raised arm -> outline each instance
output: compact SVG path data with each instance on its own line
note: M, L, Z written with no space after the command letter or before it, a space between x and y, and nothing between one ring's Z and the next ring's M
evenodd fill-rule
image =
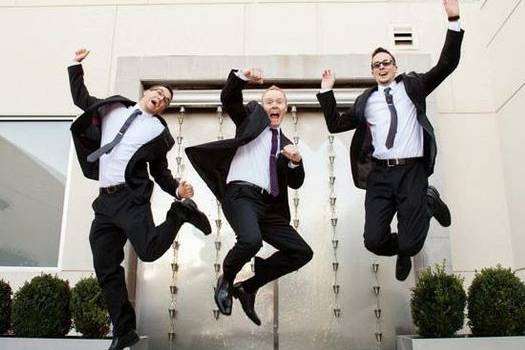
M321 85L321 92L317 94L317 97L324 115L327 127L330 133L338 133L354 129L359 125L359 120L354 111L353 107L342 113L337 112L337 105L333 91L333 87L335 83L335 74L329 69L323 71Z
M262 70L255 68L244 70L243 71L237 70L232 70L229 75L226 84L222 90L221 95L221 101L224 109L229 115L232 120L237 126L241 124L248 114L246 109L243 104L243 99L242 90L247 83L251 82L259 84L263 84Z
M71 92L74 104L83 110L88 109L92 105L101 100L90 95L84 83L84 74L82 66L80 63L86 58L89 53L89 51L84 48L82 48L75 51L74 60L80 64L75 64L68 67L68 70L70 85Z
M460 28L458 22L460 13L458 0L443 0L443 4L445 12L450 22L449 30L447 32L445 42L441 52L440 57L436 65L430 70L428 72L421 75L425 92L428 95L455 70L459 63L461 54L461 45L464 33L464 31Z

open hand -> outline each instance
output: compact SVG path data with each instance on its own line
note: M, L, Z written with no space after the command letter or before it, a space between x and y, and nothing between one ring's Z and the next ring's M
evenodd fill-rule
M321 89L332 89L335 83L335 74L329 69L327 69L323 71L321 85Z
M449 18L452 17L459 16L460 11L459 8L459 1L457 0L443 0L443 5L446 13Z

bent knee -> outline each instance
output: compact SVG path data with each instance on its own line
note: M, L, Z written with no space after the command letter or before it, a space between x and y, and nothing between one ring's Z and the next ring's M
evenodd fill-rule
M242 249L245 250L253 252L254 254L259 251L262 247L263 244L262 239L258 238L253 238L255 239L246 239L240 240L237 242L237 246Z

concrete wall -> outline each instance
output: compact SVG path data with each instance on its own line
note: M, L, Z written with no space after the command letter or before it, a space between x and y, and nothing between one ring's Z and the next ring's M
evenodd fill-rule
M525 37L521 35L523 31L525 18L525 2L517 0L507 1L503 3L497 1L489 0L484 2L480 15L481 19L491 24L485 28L483 37L491 68L489 72L493 88L494 102L494 111L497 121L494 130L499 132L501 141L500 149L503 166L506 199L508 207L510 227L515 268L523 268L525 264L525 218L522 211L525 206L525 165L521 164L525 123L523 116L525 108L525 66L521 64L514 64L515 60L524 57L525 51Z

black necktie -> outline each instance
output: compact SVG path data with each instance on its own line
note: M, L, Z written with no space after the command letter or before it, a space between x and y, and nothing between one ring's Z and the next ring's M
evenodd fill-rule
M390 111L391 117L390 125L387 137L385 144L388 149L392 148L394 144L394 141L397 130L397 112L394 105L393 101L393 97L390 93L392 89L389 87L384 90L387 104Z
M139 109L135 109L132 113L127 119L115 137L112 141L104 145L95 151L88 155L87 160L89 162L94 162L100 158L104 154L108 153L122 140L123 136L135 118L143 112Z

